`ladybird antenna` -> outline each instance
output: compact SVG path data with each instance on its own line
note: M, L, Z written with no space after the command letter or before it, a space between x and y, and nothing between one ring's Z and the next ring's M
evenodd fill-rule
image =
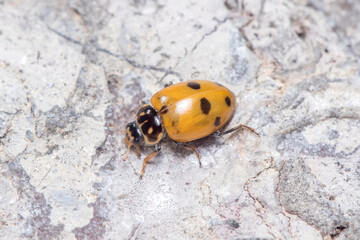
M111 124L110 122L109 127L114 127L118 129L121 133L125 134L127 132L123 130L118 126L114 124Z
M127 158L128 158L131 146L133 145L131 144L127 144L128 148L127 146L127 150L126 153L123 159L124 162Z

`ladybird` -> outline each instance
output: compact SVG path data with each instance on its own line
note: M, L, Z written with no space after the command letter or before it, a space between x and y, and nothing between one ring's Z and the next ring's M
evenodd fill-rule
M151 104L143 104L136 114L135 121L128 123L126 127L125 140L128 150L124 159L126 159L132 146L136 147L138 155L140 157L140 145L155 147L155 151L146 157L143 162L140 178L143 176L147 163L160 152L162 140L167 136L179 145L191 150L195 152L199 160L199 164L201 168L201 157L197 149L188 144L189 142L203 138L212 134L219 136L228 133L232 132L240 128L245 128L258 135L253 128L241 124L226 131L219 132L231 118L234 113L236 104L236 99L234 94L229 89L218 83L206 80L194 80L192 81L187 81L172 85L165 85L165 88L159 91L153 95L150 101Z

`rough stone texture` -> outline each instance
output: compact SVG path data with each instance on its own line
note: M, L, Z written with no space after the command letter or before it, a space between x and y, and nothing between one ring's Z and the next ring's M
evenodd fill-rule
M360 34L360 5L358 1L304 0L146 1L141 0L117 1L70 1L0 0L0 239L282 239L360 239ZM244 131L222 137L209 137L192 143L201 152L203 168L199 168L196 156L166 140L160 154L149 165L142 181L138 178L142 163L133 151L126 161L122 161L126 151L122 133L108 124L115 124L122 128L132 119L142 100L147 101L164 83L185 81L189 79L204 79L215 80L229 87L237 96L237 110L229 125L243 123L256 129L261 138ZM142 158L153 150L144 148Z

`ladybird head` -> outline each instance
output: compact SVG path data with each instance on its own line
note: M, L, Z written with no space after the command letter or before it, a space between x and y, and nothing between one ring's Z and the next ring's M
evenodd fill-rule
M144 137L138 126L138 124L134 121L129 123L128 123L126 127L125 143L128 145L141 145L144 141Z
M164 135L164 130L162 122L160 117L157 112L152 106L148 105L143 105L139 110L136 115L136 122L137 126L143 137L146 145L154 145L160 142L162 139Z

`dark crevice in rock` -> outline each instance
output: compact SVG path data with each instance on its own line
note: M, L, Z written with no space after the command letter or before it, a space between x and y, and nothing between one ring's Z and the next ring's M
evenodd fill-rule
M89 223L85 226L80 228L76 228L72 231L75 235L76 239L80 240L83 239L92 240L103 239L103 237L106 231L105 223L108 221L106 216L104 216L104 213L108 211L106 202L104 201L99 197L95 202L90 204L91 208L92 206L94 211L93 216Z
M10 178L14 186L17 190L20 199L29 203L28 208L29 213L30 211L30 216L26 219L26 223L23 227L24 230L23 237L31 238L46 239L53 239L59 237L64 228L64 224L52 225L50 217L51 211L51 206L47 203L44 195L35 191L35 187L30 184L30 178L20 164L16 160L8 164L8 173L7 177Z
M336 234L341 230L345 230L344 226L348 226L348 221L344 214L339 207L335 206L334 203L329 200L329 196L323 190L324 186L320 183L312 173L303 160L299 159L293 160L286 160L280 170L278 189L280 203L285 209L289 213L297 216L320 231L323 236ZM325 219L324 216L328 216Z

